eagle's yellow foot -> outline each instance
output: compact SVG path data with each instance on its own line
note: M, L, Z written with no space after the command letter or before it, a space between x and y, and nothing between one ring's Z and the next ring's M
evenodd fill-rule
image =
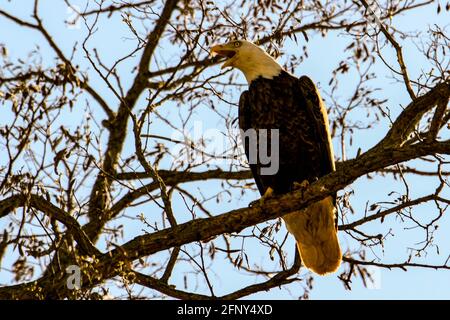
M260 199L250 202L249 207L252 207L256 205L263 205L266 199L272 197L273 193L273 190L270 186L265 192L264 194Z
M306 190L308 188L309 184L308 180L305 180L300 183L298 182L294 182L293 185L293 190Z

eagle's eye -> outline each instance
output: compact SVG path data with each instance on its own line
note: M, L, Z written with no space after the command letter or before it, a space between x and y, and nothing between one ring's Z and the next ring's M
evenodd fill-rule
M241 42L239 41L235 41L233 45L234 45L235 49L236 48L241 46Z

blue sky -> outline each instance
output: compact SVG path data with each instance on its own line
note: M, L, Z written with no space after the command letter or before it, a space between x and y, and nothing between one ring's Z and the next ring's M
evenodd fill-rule
M337 276L315 277L313 290L309 297L313 299L450 299L450 272L411 268L406 272L398 270L374 269L373 272L377 280L376 289L365 288L360 281L354 278L351 292L345 289ZM332 71L344 56L341 51L349 44L349 36L342 32L333 32L324 37L311 34L308 46L309 56L296 71L296 75L306 74L316 81L323 92L329 91L328 83ZM388 238L383 249L376 248L375 253L385 263L404 262L408 256L407 247L412 247L423 234L417 230L403 230L404 225L398 225L393 216L386 219L383 224L375 223L362 229L366 232L382 233L394 228L395 237ZM128 38L128 30L117 14L110 19L101 21L101 27L88 46L97 48L106 64L111 64L129 50L133 44ZM63 1L42 0L40 6L45 25L68 57L74 43L83 39L86 34L84 28L68 28L63 22L72 15ZM12 59L26 57L29 51L39 46L46 65L54 65L54 52L44 44L42 37L33 31L17 27L0 17L0 43L6 44ZM362 215L367 202L371 203L388 199L388 193L392 190L404 193L403 184L388 177L376 177L372 179L361 178L350 187L354 192L351 200L356 212L355 218ZM403 86L390 79L391 74L378 58L374 70L379 77L371 85L383 89L377 93L380 98L388 98L387 104L395 116L410 101ZM437 24L442 26L449 23L449 12L436 16L435 5L410 12L404 17L393 18L394 25L405 31L426 30L429 25ZM241 275L224 263L224 257L219 254L213 265L217 294L223 294L237 289L244 284L252 284L261 279ZM450 253L450 244L447 236L450 232L450 219L445 215L440 222L440 228L436 235L436 243L440 243L440 255L430 249L428 255L414 261L433 264L442 264ZM359 147L364 151L373 146L389 129L383 121L372 130L358 132L347 152L348 157L354 157ZM426 61L412 41L403 42L405 58L412 79L416 79L422 70L428 68ZM222 203L209 203L210 212L220 213L243 206L258 197L257 193L246 193L242 198L234 191ZM82 69L90 69L90 82L112 106L116 106L117 102L114 96L95 75L80 50L75 55L75 62ZM276 288L267 293L259 293L250 298L290 299L302 294L300 287L296 283L285 289ZM428 193L436 187L434 179L407 177L408 182L412 185L411 194L412 198ZM3 10L28 19L31 1L13 1L0 5ZM222 128L223 124L219 118L213 118L204 108L200 108L193 118L203 122L205 128ZM217 180L205 183L183 186L192 189L201 188L196 194L212 195L221 189ZM69 127L84 117L81 99L79 107L68 113L60 120ZM137 59L133 59L118 68L125 88L132 82L133 74L129 71ZM267 254L258 244L250 244L247 253L251 253L251 261L265 261ZM125 240L142 233L142 224L128 221L125 230ZM342 79L341 93L345 99L345 92L354 89L354 76L350 74ZM175 269L172 283L180 285L184 282L182 272L189 269L182 264ZM281 52L292 54L299 52L301 45L287 40ZM349 237L341 232L339 237L344 251L348 248L357 249ZM174 212L186 212L183 201L175 194L174 203ZM419 208L424 216L436 214L432 206L424 205ZM157 57L171 60L171 48L157 52ZM393 50L386 48L382 53L391 61L395 61ZM103 111L94 108L94 116L101 121L105 117ZM126 144L125 154L132 154L134 150L131 140ZM153 130L167 133L168 127L156 124ZM240 92L230 91L230 98L237 102ZM219 73L219 66L212 66L208 72ZM238 82L245 83L244 77L236 72ZM0 269L1 284L7 282L1 278L8 273ZM339 144L334 141L336 155L340 154ZM180 221L189 219L188 213L179 216ZM227 112L228 107L218 103L218 107ZM138 214L136 210L130 209L127 214ZM295 248L291 238L287 247ZM175 113L177 110L162 110ZM357 113L352 117L364 116ZM85 2L79 0L80 7ZM0 126L5 121L0 119ZM307 275L303 270L300 275Z

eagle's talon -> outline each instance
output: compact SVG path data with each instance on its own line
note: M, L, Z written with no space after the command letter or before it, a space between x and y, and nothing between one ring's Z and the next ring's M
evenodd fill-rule
M261 199L255 200L249 203L249 207L251 208L255 206L260 206L264 205L265 200L271 197L272 197L273 193L273 189L270 187L265 191L264 195L260 198Z
M252 208L260 204L260 200L262 199L258 199L258 200L251 201L248 206L251 208Z
M303 180L301 183L297 182L293 182L293 190L303 190L307 189L309 185L309 181L307 180Z

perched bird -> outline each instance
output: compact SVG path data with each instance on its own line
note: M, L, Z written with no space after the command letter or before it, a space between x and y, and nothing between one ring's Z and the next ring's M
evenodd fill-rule
M317 88L309 77L303 76L298 79L286 71L268 54L261 48L253 43L243 40L236 40L225 44L213 46L211 52L228 58L221 68L233 67L242 71L250 87L241 94L239 105L239 125L243 133L247 130L278 129L278 150L278 170L274 173L263 173L268 162L261 159L260 150L264 144L265 148L271 150L273 141L268 133L268 142L261 141L261 136L256 137L257 161L250 161L252 156L251 143L246 144L244 139L244 147L255 181L263 200L273 194L277 195L287 193L298 188L304 188L319 178L335 170L335 166L327 113ZM337 236L336 194L317 202L302 210L290 213L282 217L289 232L294 235L303 264L309 269L318 274L323 275L336 271L340 264L342 256Z

